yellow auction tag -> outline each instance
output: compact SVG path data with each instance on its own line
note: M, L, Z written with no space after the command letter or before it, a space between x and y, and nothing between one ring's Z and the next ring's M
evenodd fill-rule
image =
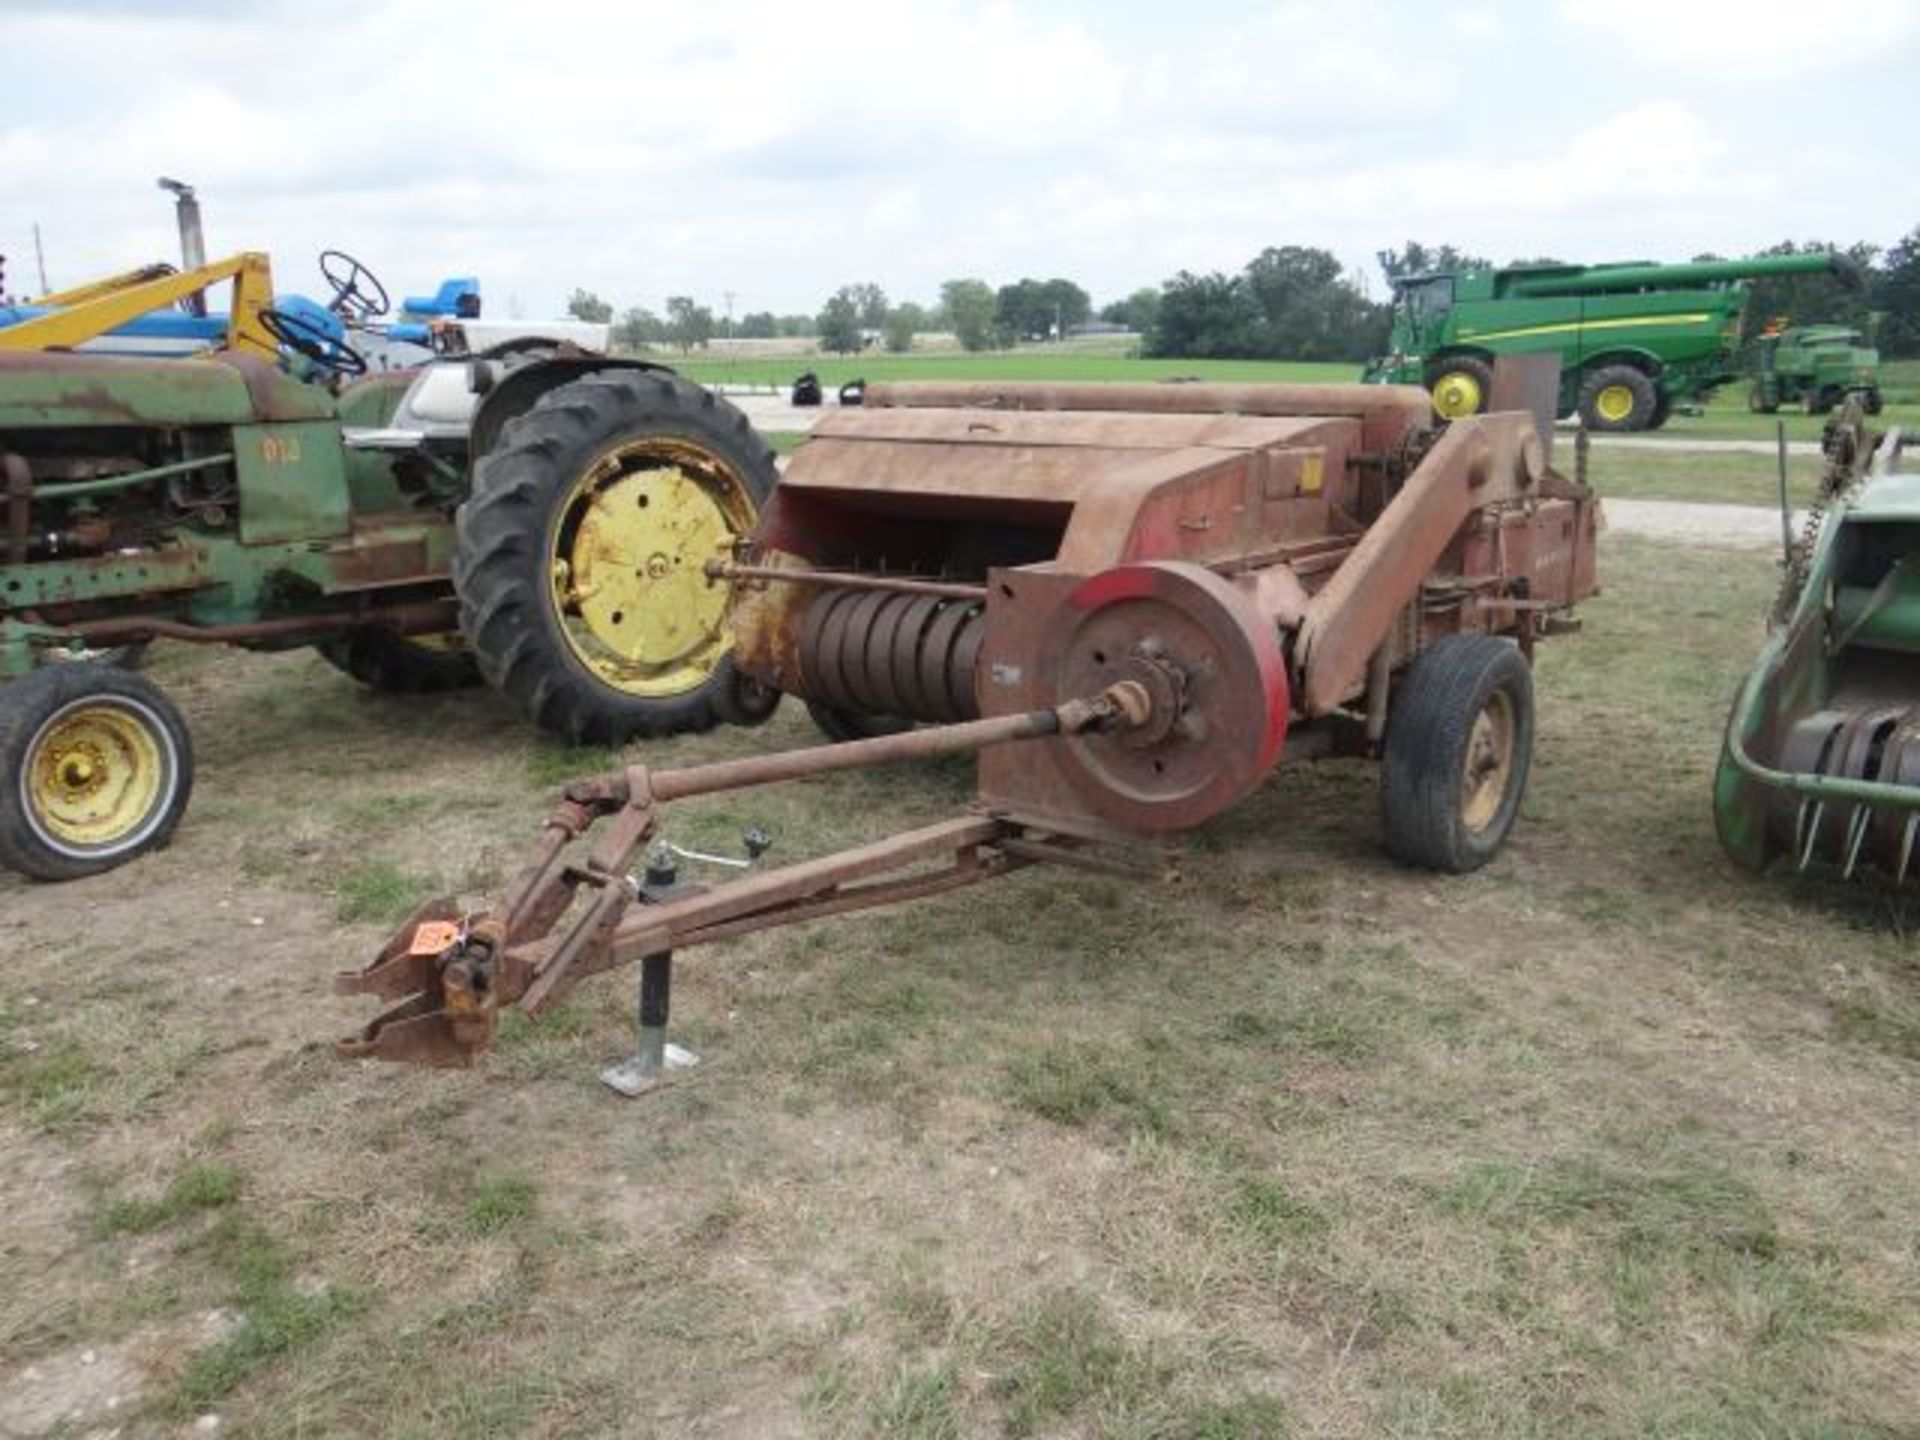
M419 924L413 934L408 953L415 956L431 956L438 955L450 948L458 941L460 934L460 924L450 921L427 921Z

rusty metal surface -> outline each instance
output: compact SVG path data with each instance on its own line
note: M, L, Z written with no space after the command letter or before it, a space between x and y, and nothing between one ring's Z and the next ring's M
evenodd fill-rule
M23 564L27 560L31 533L30 504L34 486L31 469L24 458L11 452L0 453L0 477L4 477L4 488L6 501L5 522L8 560L10 564Z
M1520 501L1533 493L1544 471L1544 456L1527 415L1486 415L1454 422L1329 581L1310 601L1294 652L1303 677L1299 705L1308 716L1330 712L1363 689L1367 665L1402 610L1416 598L1429 575L1474 511Z
M402 634L436 634L458 628L458 603L453 597L444 599L369 606L360 609L228 624L195 624L155 615L129 615L68 622L59 629L87 641L107 643L163 638L199 643L237 643L333 634L348 626L375 625Z
M672 800L817 774L1130 724L1147 713L1145 699L1122 683L1110 693L1072 699L1049 709L849 743L652 773L641 766L572 783L547 821L532 861L499 906L476 918L462 917L449 901L434 901L419 910L364 969L336 976L336 992L371 995L394 1002L357 1034L337 1043L339 1056L463 1067L491 1044L500 1008L516 1003L535 1016L586 976L652 955L753 930L910 898L989 877L1030 860L986 849L1009 829L988 816L951 820L831 856L794 864L682 899L644 906L627 872L656 827L656 806ZM606 827L584 863L566 863L567 847L602 821ZM584 896L585 908L557 935L552 929ZM946 868L930 874L894 874L941 860Z
M445 912L429 911L344 987L396 1002L341 1053L464 1065L489 1041L500 1005L538 1012L587 975L680 947L959 887L1031 862L1108 867L1087 844L1186 833L1258 787L1299 727L1303 754L1377 750L1400 672L1435 637L1460 630L1510 634L1525 648L1593 587L1594 504L1588 490L1548 471L1535 415L1507 410L1432 430L1425 392L1367 386L872 386L868 409L830 416L803 447L749 544L709 574L732 588L740 669L751 677L854 714L951 723L835 745L658 772L638 766L572 783L548 820L532 863L500 903L422 963L420 937L444 935ZM674 799L958 751L977 753L981 813L660 903L645 903L628 873L654 830L657 807Z
M1124 411L1148 414L1213 412L1266 417L1343 417L1363 420L1369 447L1384 448L1407 434L1426 428L1431 420L1431 399L1421 387L1348 384L1245 384L983 382L896 382L868 386L864 408L946 406L996 410Z
M817 698L846 711L938 722L972 719L979 715L973 669L985 620L979 600L835 588L820 591L810 599L801 627L799 664Z

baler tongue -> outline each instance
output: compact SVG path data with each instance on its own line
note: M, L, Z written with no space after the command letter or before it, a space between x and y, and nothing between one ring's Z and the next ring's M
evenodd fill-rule
M466 1067L492 1043L496 1021L491 992L493 947L488 938L474 936L456 902L445 897L427 902L403 923L371 963L359 971L341 972L334 980L338 994L369 994L396 1001L357 1033L336 1042L336 1054L343 1058L377 1058L445 1068Z

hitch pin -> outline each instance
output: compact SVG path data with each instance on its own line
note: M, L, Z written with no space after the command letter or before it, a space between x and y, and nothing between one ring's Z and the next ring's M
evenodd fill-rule
M739 858L708 853L683 847L663 838L659 843L660 848L683 860L738 869L748 869L772 846L772 840L766 831L755 825L748 828L742 835L742 843L747 857Z

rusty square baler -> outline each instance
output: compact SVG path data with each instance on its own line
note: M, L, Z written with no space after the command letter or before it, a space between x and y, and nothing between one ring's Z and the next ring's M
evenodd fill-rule
M567 785L530 867L500 902L476 915L445 899L422 908L366 969L341 976L340 988L396 1001L340 1053L442 1065L468 1064L491 1040L499 1008L516 1003L535 1016L584 975L642 961L640 1054L608 1079L643 1089L664 1065L671 955L697 943L968 885L1030 864L1115 865L1115 842L1188 832L1248 795L1288 753L1377 755L1388 849L1406 864L1457 873L1485 863L1507 839L1526 781L1534 732L1530 656L1595 586L1596 507L1589 490L1549 467L1544 403L1438 424L1417 387L1170 384L1080 385L872 385L863 406L826 417L801 447L747 545L708 573L733 591L738 664L751 682L802 698L836 745L670 770L634 766ZM700 888L634 872L669 799L954 751L978 751L978 797L970 813L855 849ZM1516 365L1497 375L1496 401L1550 397L1552 378ZM604 818L597 844L577 855L573 843Z

